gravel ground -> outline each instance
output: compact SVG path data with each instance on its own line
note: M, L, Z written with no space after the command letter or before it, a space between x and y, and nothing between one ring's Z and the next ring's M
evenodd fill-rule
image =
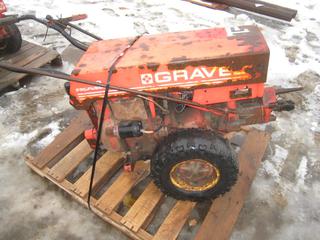
M320 180L320 109L319 105L320 95L320 42L320 5L317 0L297 1L273 1L299 10L298 16L290 24L234 10L229 13L207 9L176 0L169 1L153 0L115 0L111 1L93 0L68 0L64 1L44 0L33 0L28 1L12 0L6 2L13 13L33 13L40 17L50 14L54 16L64 16L77 13L87 13L89 18L82 23L83 27L105 38L132 36L145 31L156 33L188 30L229 25L257 24L267 39L271 52L268 81L269 85L281 85L287 87L304 86L306 90L287 96L298 104L294 112L277 114L277 121L259 127L270 132L272 137L271 143L262 166L259 170L239 219L236 225L231 239L316 239L320 234ZM43 77L35 77L22 82L22 88L16 91L2 92L0 96L0 117L1 121L0 134L0 183L2 187L0 194L0 239L127 239L124 235L107 224L75 202L60 190L31 171L23 162L24 154L44 148L61 131L73 114L61 82L54 79ZM45 42L43 42L45 28L34 23L26 22L19 25L25 39L50 47L54 47L61 53L69 43L50 30ZM66 61L63 67L56 69L68 72L72 71L72 64Z

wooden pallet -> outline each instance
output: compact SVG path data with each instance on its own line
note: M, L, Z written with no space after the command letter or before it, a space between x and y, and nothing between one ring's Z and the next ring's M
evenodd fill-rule
M262 159L270 137L263 132L255 130L245 132L245 137L238 154L240 165L240 172L238 181L231 191L211 203L195 203L186 201L177 201L162 194L149 179L149 162L138 162L133 173L123 172L121 166L123 161L121 153L106 152L97 162L95 179L93 184L94 190L91 210L100 217L120 230L133 239L188 239L192 238L199 239L228 239L242 207L253 179ZM84 164L92 153L92 150L83 138L83 132L90 124L86 116L82 115L77 118L48 146L35 158L26 158L26 162L35 172L51 181L66 192L83 205L87 207L87 197L91 168L89 163L87 170L76 174L79 165ZM189 216L198 208L202 208L207 204L204 216L200 218ZM124 204L130 193L140 192L136 198L131 198L131 204ZM163 213L165 204L168 200L172 206L167 212ZM128 210L123 211L126 205ZM138 190L141 185L143 190ZM76 179L70 179L76 175Z
M8 54L1 57L0 60L20 66L33 67L33 68L40 67L55 60L59 61L59 54L57 51L50 49L25 41L23 41L21 49L17 52L12 54ZM0 90L12 85L16 84L18 82L28 74L16 73L0 69Z

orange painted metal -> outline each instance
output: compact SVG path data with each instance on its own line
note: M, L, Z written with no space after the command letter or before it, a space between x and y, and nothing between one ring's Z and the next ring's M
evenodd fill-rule
M238 131L241 126L262 123L274 120L272 109L276 102L275 89L265 87L269 58L269 50L263 36L256 26L245 26L236 28L216 28L185 32L141 36L131 47L127 48L133 39L129 38L97 41L93 43L84 54L72 73L73 77L106 84L110 67L116 58L122 57L117 63L112 74L110 84L115 86L165 95L198 103L208 107L203 108L175 103L154 98L140 98L127 92L110 89L108 97L109 103L105 113L101 141L108 151L124 151L129 153L132 162L141 159L149 159L160 140L178 129L188 129L192 128L211 129L220 132ZM95 130L99 126L97 121L102 113L102 101L105 92L105 88L78 83L70 82L70 100L72 105L79 109L86 109L95 128L85 132L85 136L89 142L95 139ZM133 121L140 121L145 133L138 137L119 138L119 128L120 122ZM222 110L215 112L215 107ZM121 55L126 48L125 54Z
M263 97L264 82L266 81L269 55L269 50L263 37L257 27L249 26L236 28L218 28L176 33L169 33L158 35L146 35L141 37L126 53L116 67L111 80L112 85L151 92L165 92L194 91L193 101L206 104L211 104L235 100L230 97L230 91L235 91L250 87L251 95L244 98ZM93 81L105 83L108 76L108 69L115 58L119 55L132 39L119 39L99 41L92 43L77 65L72 76ZM76 103L81 105L85 102L104 98L104 88L90 86L85 84L71 83L70 93ZM114 90L110 90L109 94L110 98L128 96L128 93Z

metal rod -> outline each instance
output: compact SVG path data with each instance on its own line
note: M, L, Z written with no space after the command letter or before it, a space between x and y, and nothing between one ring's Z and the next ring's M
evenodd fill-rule
M87 35L97 40L103 40L102 38L98 36L83 29L76 25L69 22L67 25Z
M8 63L0 62L0 67L10 71L35 75L40 75L47 76L63 80L81 83L105 88L106 84L85 80L73 77L57 71L53 72L46 71L34 68L19 67ZM186 100L173 97L166 96L143 91L140 91L123 87L112 85L110 85L110 89L127 92L135 95L139 95L161 99L183 104L202 109L205 109L214 113L218 113L219 114L228 112L232 111L229 109L227 110L201 104L194 102Z
M251 0L204 0L207 2L218 3L227 5L245 10L250 11L261 14L280 19L287 21L291 21L296 15L297 14L297 10L292 9L273 4L267 3L263 1L257 0L249 1Z
M303 87L298 87L296 88L280 88L276 89L276 93L277 95L293 92L300 91L304 89Z
M208 2L200 0L182 0L193 4L194 4L205 7L216 10L225 10L230 6L224 5L226 4L214 3Z

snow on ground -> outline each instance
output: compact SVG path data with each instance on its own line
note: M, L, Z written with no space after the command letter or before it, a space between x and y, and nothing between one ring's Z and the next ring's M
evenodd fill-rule
M287 96L298 104L294 112L277 114L278 120L263 127L273 135L266 158L258 173L234 231L231 239L316 239L320 234L320 183L319 179L320 175L320 67L320 5L318 0L294 1L277 0L272 2L299 9L298 17L289 24L234 10L230 13L208 9L177 0L166 1L162 0L68 0L64 1L44 0L11 0L6 1L11 12L35 14L40 17L50 14L54 16L87 13L88 19L80 23L83 27L105 38L113 38L137 35L144 32L156 33L197 29L229 25L255 24L260 27L268 42L271 52L268 81L269 85L296 86L305 86L305 91ZM61 82L52 78L38 77L24 83L23 87L17 91L5 93L0 96L0 147L1 151L0 160L0 239L125 239L123 235L74 202L51 184L31 172L23 161L24 154L34 149L38 149L49 143L62 129L72 114L70 107ZM45 27L29 22L18 24L25 39L50 47L56 47L61 53L68 43L52 30L44 42ZM72 71L72 66L66 62L61 70L68 72Z

